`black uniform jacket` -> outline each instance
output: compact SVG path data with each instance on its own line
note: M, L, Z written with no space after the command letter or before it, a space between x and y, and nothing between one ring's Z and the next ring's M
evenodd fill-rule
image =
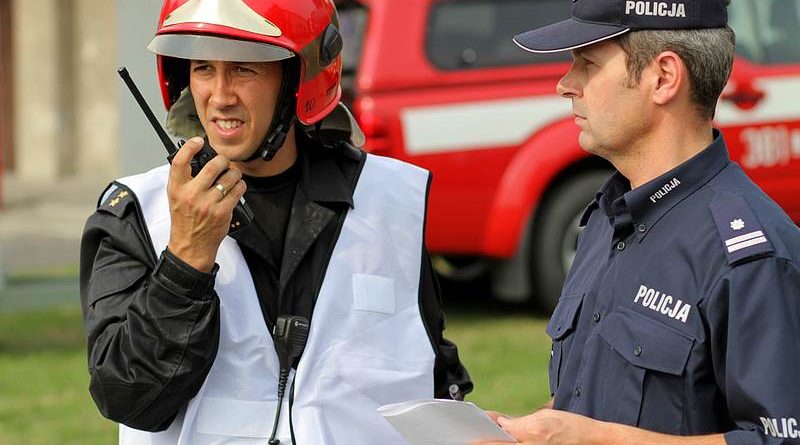
M82 239L80 278L81 301L87 338L91 396L105 417L137 429L159 431L167 428L180 410L199 390L216 356L220 327L218 298L213 288L215 271L204 275L167 252L154 252L139 206L134 195L116 182L106 191L96 211L88 220ZM345 144L324 147L309 140L301 150L301 171L289 217L278 280L270 280L257 273L253 275L268 328L275 322L277 306L310 318L331 255L348 210L353 206L352 195L366 157L364 153ZM441 336L445 326L438 286L427 253L423 250L419 305L435 355L435 397L461 397L473 389L469 376L459 360L456 346ZM257 232L244 228L234 235L244 251L267 251ZM258 261L246 256L251 272Z

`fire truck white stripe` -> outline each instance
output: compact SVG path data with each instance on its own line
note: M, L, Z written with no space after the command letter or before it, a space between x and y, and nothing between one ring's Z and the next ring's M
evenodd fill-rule
M757 79L754 82L754 87L764 92L765 96L752 110L741 110L728 100L720 100L717 107L715 122L721 126L793 121L800 120L800 108L796 102L800 95L800 76ZM727 85L726 91L730 88L735 88L735 85Z
M487 149L521 144L544 126L572 115L571 104L569 100L556 96L541 96L492 101L474 102L463 104L406 108L401 113L406 151L410 154L425 154L480 149Z
M540 96L445 105L410 107L401 111L401 119L406 150L410 154L428 154L494 148L521 144L543 127L561 119L569 118L572 114L570 101L555 95ZM800 79L791 77L755 80L755 87L766 93L764 98L753 110L740 110L732 102L721 100L718 105L715 123L719 126L725 126L793 121L800 120L800 109L793 99L800 96Z
M725 241L727 247L729 246L758 237L763 236L762 231L754 231Z

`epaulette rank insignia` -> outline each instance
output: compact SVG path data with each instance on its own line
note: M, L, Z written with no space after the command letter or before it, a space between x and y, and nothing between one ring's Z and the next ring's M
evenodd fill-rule
M102 196L99 208L119 216L121 216L126 206L132 199L132 195L127 188L116 183L112 183L106 190Z
M744 260L764 256L774 252L773 246L763 231L762 226L744 198L738 195L734 195L711 202L710 207L728 259L729 264L733 265Z
M108 202L108 205L112 207L116 206L120 201L123 197L124 198L130 194L126 190L122 190L113 198Z

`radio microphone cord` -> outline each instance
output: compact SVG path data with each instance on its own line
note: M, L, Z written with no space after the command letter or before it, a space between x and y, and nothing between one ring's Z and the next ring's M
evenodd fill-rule
M278 389L278 403L274 420L272 432L268 441L268 445L280 445L280 440L275 437L277 433L284 396L290 370L295 362L302 354L305 347L309 332L309 322L307 318L299 316L279 316L273 330L273 341L278 355L280 370Z

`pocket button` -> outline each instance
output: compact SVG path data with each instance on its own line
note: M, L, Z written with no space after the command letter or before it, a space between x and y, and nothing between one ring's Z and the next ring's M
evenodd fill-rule
M634 349L634 355L638 357L639 356L642 354L642 350L641 346L636 346Z

